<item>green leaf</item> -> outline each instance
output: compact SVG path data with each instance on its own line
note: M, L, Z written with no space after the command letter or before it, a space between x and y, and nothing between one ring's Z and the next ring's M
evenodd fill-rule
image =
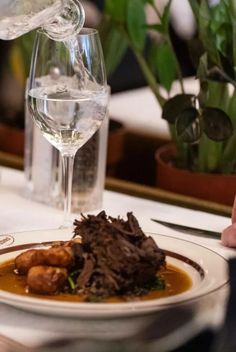
M172 50L169 45L168 43L164 42L157 47L155 53L155 62L156 72L157 72L160 83L167 91L170 91L172 84L176 77L177 71L177 64L174 56L173 55Z
M208 77L208 57L206 51L200 58L199 65L197 70L196 77L202 81L206 80Z
M176 120L176 125L175 123L178 139L185 143L192 143L196 142L200 139L202 132L199 116L197 109L191 107L182 111L178 116Z
M222 54L223 55L227 57L227 51L228 47L227 46L227 42L226 38L227 34L226 30L223 25L218 29L218 31L216 33L216 46L217 48Z
M221 62L219 54L215 45L214 38L214 37L209 28L210 22L211 24L212 19L210 11L209 6L206 0L202 0L201 3L199 11L199 34L205 48L209 55L211 60L216 63L220 66L221 66Z
M187 108L189 108L194 107L195 101L195 96L190 94L178 94L171 98L164 104L162 112L162 118L166 120L170 123L175 123L176 119L181 112Z
M198 96L199 107L202 108L206 106L206 103L208 95L208 85L209 81L205 80L200 80L200 90Z
M165 33L168 33L169 29L170 17L170 12L171 4L172 0L169 0L164 9L163 14L161 20L162 26L164 30Z
M128 45L126 40L120 31L118 30L116 25L112 22L110 17L104 16L103 20L102 20L99 28L99 32L103 49L105 64L108 77L113 73L121 61L127 49Z
M204 48L202 43L200 39L198 38L193 38L187 41L188 50L190 57L192 63L195 69L196 67L196 70L199 64L200 60L200 59L204 53Z
M230 15L233 20L236 20L236 2L231 0L227 1L225 0L224 2L228 7Z
M232 51L231 50L230 45L232 41L232 28L231 24L229 11L228 6L224 3L226 2L222 1L216 6L211 7L212 20L209 24L209 29L213 35L215 39L215 43L216 47L219 51L223 55L226 57L228 56L228 50Z
M227 83L212 81L208 80L207 91L207 95L206 106L211 107L218 108L226 112L227 114L227 110L229 101L229 94L228 85Z
M204 109L203 109L202 113L203 123L203 128L205 133L208 137L209 138L215 141L221 141L226 140L232 135L233 131L233 126L231 121L228 115L222 110L217 108L212 108L208 107Z
M111 16L114 21L123 22L125 21L126 17L126 12L127 0L106 0L105 3L105 12Z
M159 24L146 24L146 29L150 30L154 30L162 34L164 34L164 30L162 25L158 23Z
M196 77L200 79L201 81L205 80L204 81L208 80L220 82L227 82L232 81L231 77L232 75L230 70L232 69L228 64L227 68L229 72L226 72L223 67L222 62L220 66L216 66L218 65L212 63L209 59L208 53L206 52L201 56L197 72Z
M232 64L234 68L234 79L236 75L236 69L235 71L236 63L236 6L235 2L231 2L229 3L234 3L234 7L232 4L232 10L230 7L232 30Z
M146 37L146 21L144 7L142 0L127 0L127 18L126 16L127 23L127 27L129 35L134 45L137 49L142 50L144 46Z
M169 0L167 4L165 6L162 15L160 19L160 23L150 24L148 24L146 25L148 29L155 30L162 34L168 34L169 30L170 18L170 9L172 0ZM153 7L155 12L155 1L153 0L149 1L147 0L147 2L151 4Z

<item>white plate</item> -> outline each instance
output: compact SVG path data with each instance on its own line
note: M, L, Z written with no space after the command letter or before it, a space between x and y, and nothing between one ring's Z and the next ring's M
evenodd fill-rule
M204 247L191 242L176 238L154 234L151 234L159 247L167 251L167 262L176 266L187 272L192 277L193 285L189 290L174 296L146 301L142 301L119 303L84 303L55 301L24 296L19 295L0 290L0 299L3 303L30 311L55 315L92 318L124 317L157 311L185 303L194 301L207 296L227 286L228 280L228 268L227 261L222 257L216 253ZM0 235L0 262L13 258L23 250L30 248L38 243L57 240L69 240L72 236L72 231L65 230L34 231L3 235Z

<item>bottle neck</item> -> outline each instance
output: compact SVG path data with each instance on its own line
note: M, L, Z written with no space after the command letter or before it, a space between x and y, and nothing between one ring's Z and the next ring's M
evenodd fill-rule
M62 0L62 7L59 13L47 24L43 25L43 29L50 38L57 41L62 41L76 34L80 31L84 24L85 19L85 15L84 8L78 0Z

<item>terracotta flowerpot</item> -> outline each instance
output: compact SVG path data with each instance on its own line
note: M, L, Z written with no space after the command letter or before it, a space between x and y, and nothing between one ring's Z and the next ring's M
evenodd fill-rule
M236 175L208 174L200 173L196 173L186 170L180 169L173 167L172 162L174 156L176 152L174 145L164 145L156 151L155 157L157 165L156 174L156 185L160 188L173 192L198 198L227 205L232 205L233 203L236 192Z
M9 126L5 124L1 123L0 124L0 150L7 153L23 157L24 151L24 130Z
M111 119L109 123L108 147L107 154L107 175L110 176L115 176L117 168L119 164L123 158L124 146L124 142L126 131L126 130L123 124L117 121Z

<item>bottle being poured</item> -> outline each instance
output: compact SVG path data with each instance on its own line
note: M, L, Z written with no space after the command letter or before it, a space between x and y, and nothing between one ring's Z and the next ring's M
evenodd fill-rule
M11 40L16 38L37 28L41 27L50 38L54 40L61 41L79 32L83 26L85 18L84 9L78 0L0 0L0 39L7 40Z

